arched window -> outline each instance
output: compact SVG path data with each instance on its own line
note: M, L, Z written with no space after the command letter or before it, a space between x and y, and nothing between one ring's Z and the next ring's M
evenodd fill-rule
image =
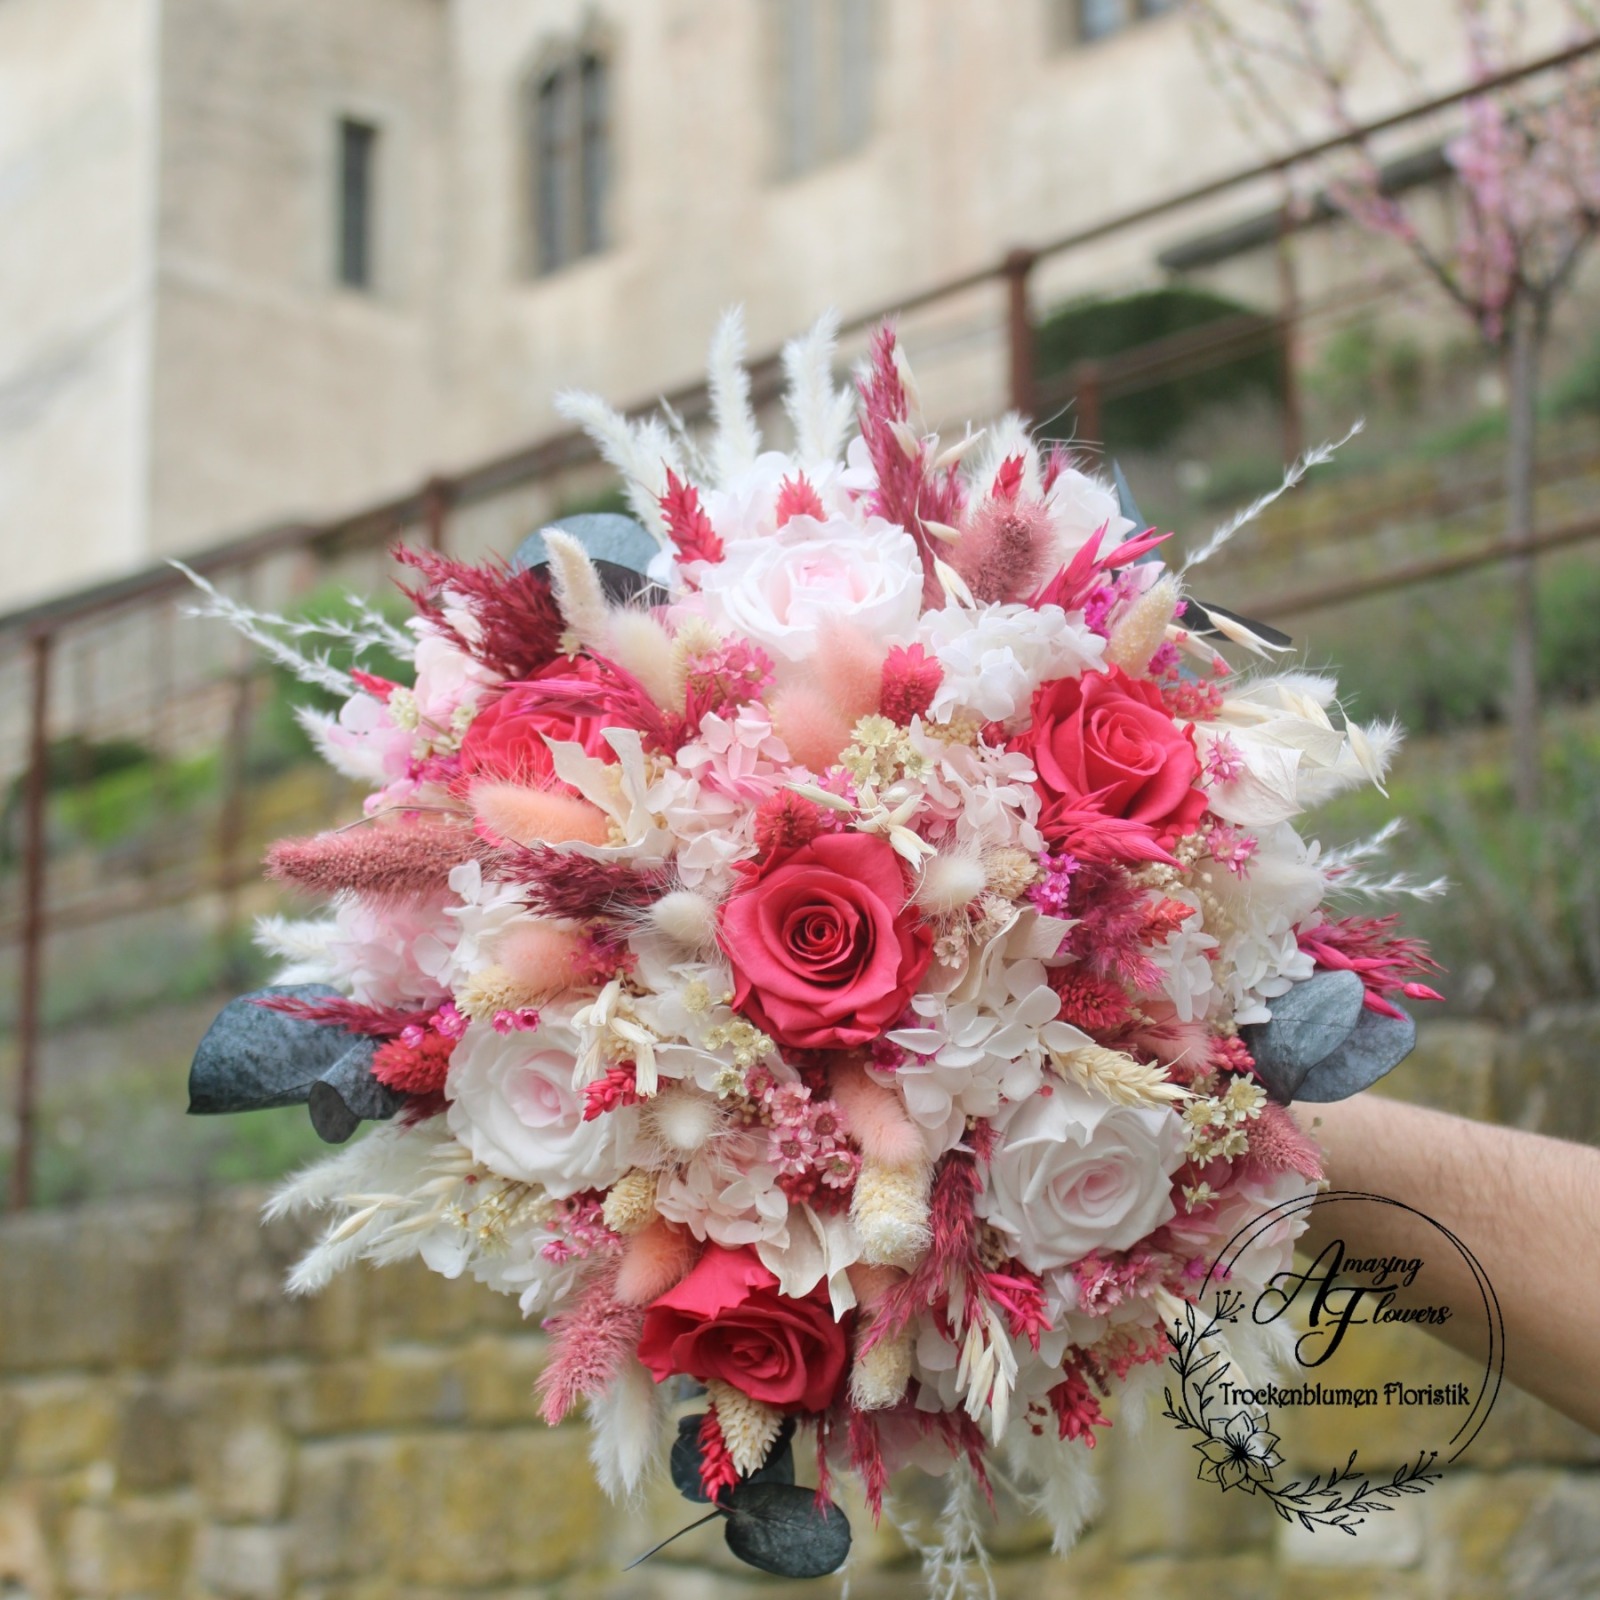
M796 175L864 146L871 130L874 68L874 0L769 0L772 56L777 68L777 170L781 176Z
M606 54L596 46L586 45L544 57L527 88L527 127L532 268L539 275L554 273L580 258L602 252L609 243L609 197L611 166L610 66Z

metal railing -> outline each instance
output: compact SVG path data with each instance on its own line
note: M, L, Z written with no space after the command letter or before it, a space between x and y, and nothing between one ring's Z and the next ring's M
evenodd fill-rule
M1350 130L1026 248L960 277L929 285L848 317L841 331L855 337L886 317L946 309L978 293L1000 291L1004 311L999 321L1009 402L1027 416L1066 401L1075 404L1079 438L1096 439L1102 400L1272 348L1283 359L1283 453L1298 453L1301 425L1294 343L1316 320L1336 317L1394 290L1370 285L1311 302L1298 293L1288 243L1308 220L1283 194L1268 195L1280 301L1275 316L1224 319L1042 382L1036 375L1036 299L1043 272L1094 245L1192 215L1219 201L1253 194L1349 144L1424 123L1469 99L1576 62L1600 49L1596 37ZM11 703L27 707L15 826L21 869L14 908L0 914L0 939L18 947L16 1027L12 1098L15 1133L10 1188L12 1206L28 1205L33 1187L45 946L51 931L210 891L230 895L254 870L239 852L245 836L245 760L256 677L247 662L208 676L205 706L196 698L195 728L210 728L224 747L214 869L113 897L52 900L47 817L51 787L52 703L64 647L75 635L146 619L157 636L187 584L171 567L159 566L0 617L0 665L25 679ZM306 574L372 555L400 537L448 550L475 509L511 501L517 494L571 481L595 470L596 454L582 433L563 431L449 477L433 475L407 493L326 522L277 525L192 555L189 564L219 586L241 586L285 561ZM1507 559L1495 540L1362 578L1266 597L1258 603L1262 615L1288 615L1468 571ZM1443 515L1473 502L1448 488L1362 512L1376 527L1385 517ZM1538 551L1568 547L1600 537L1600 521L1581 517L1536 536ZM753 400L770 407L779 392L781 358L774 351L751 364ZM666 397L689 421L704 416L709 401L702 385Z

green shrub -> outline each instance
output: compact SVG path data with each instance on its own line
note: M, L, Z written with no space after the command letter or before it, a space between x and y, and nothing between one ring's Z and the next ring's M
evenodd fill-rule
M1109 358L1225 318L1244 317L1256 324L1246 353L1226 362L1155 383L1129 394L1107 398L1101 409L1102 432L1108 448L1128 450L1155 449L1167 444L1181 429L1209 407L1263 398L1281 404L1283 375L1274 322L1241 303L1207 291L1181 286L1171 286L1108 299L1087 299L1066 305L1044 318L1036 329L1035 364L1040 381L1067 375L1079 360Z

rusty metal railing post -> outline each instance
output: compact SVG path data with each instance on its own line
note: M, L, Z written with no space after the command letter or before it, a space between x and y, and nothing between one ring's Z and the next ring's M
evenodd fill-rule
M1297 460L1304 446L1304 428L1298 372L1297 349L1301 311L1298 281L1291 242L1292 220L1290 206L1287 200L1278 213L1275 247L1279 300L1279 353L1281 366L1283 453L1285 465Z
M14 1094L15 1146L9 1198L12 1209L25 1209L32 1201L37 1131L37 1078L41 1024L47 866L46 811L49 777L49 694L54 635L42 629L30 641L31 671L29 757L23 817L23 897Z
M428 549L441 554L447 552L449 514L454 496L454 487L448 479L436 475L424 485L422 500L422 517L424 536Z
M1073 364L1070 375L1075 401L1074 439L1085 444L1097 445L1103 442L1102 406L1103 375L1099 361L1085 359Z
M1032 319L1029 294L1031 272L1037 258L1034 251L1019 248L1011 251L1001 264L1007 291L1007 305L1010 406L1019 413L1031 417L1034 409L1034 350L1035 332Z

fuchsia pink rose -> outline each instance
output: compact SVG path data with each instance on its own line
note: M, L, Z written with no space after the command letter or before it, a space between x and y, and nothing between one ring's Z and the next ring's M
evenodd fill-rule
M1032 727L1021 744L1034 758L1038 790L1044 803L1040 824L1047 837L1053 837L1052 813L1074 814L1089 808L1138 825L1163 842L1194 829L1206 807L1206 796L1196 786L1201 770L1190 730L1175 725L1156 685L1115 668L1042 684L1032 699Z
M932 935L910 905L902 862L887 841L857 832L819 835L728 899L723 911L719 940L732 965L735 983L734 1007L781 1045L802 1049L852 1047L870 1042L898 1020L931 961Z
M598 690L604 680L589 657L561 658L528 680L508 684L479 710L463 738L460 750L462 775L467 779L486 778L533 784L547 783L554 778L553 762L545 738L579 743L588 755L614 761L614 753L602 737L603 728L615 721L601 714L577 713L552 699L544 687L546 680L593 682Z
M658 1382L680 1373L704 1382L720 1380L759 1401L790 1411L821 1412L830 1406L846 1369L848 1350L846 1329L832 1317L825 1288L800 1300L779 1294L776 1279L751 1248L729 1250L712 1244L688 1275L646 1310L638 1345L639 1359Z

